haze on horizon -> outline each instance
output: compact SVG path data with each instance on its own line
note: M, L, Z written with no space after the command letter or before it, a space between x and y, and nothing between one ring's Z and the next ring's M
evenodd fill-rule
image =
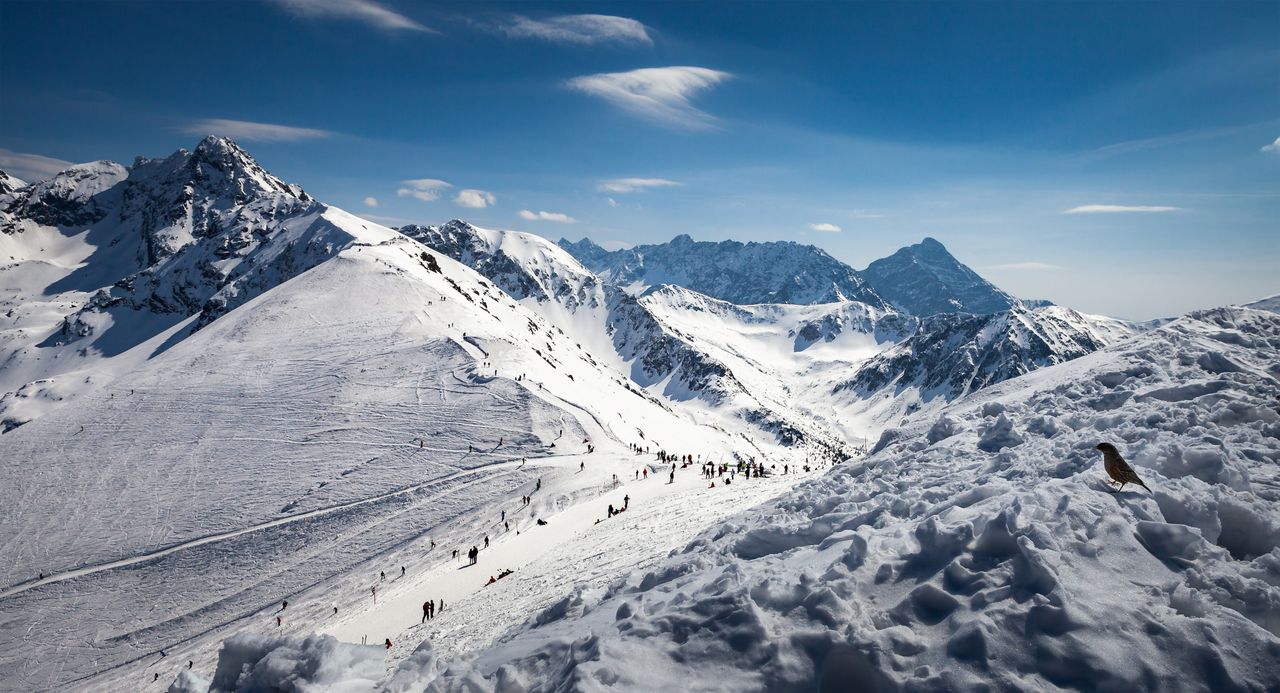
M985 277L1016 296L1047 299L1085 311L1142 319L1256 298L1279 291L1280 147L1280 3L870 3L866 4L468 3L278 0L240 3L0 2L0 168L27 181L48 176L72 162L165 155L210 133L232 136L271 171L322 199L381 223L440 222L456 216L483 226L531 231L553 239L589 237L607 247L663 242L682 232L700 240L791 241L816 244L856 268L929 235Z

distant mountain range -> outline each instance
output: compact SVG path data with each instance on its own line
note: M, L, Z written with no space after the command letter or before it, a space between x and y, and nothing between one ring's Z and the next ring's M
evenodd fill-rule
M861 273L815 246L788 242L698 242L683 234L668 242L608 251L586 238L574 243L562 238L558 244L603 279L638 293L654 285L673 284L740 305L768 303L817 304L851 300L919 316L946 313L987 314L1022 306L1041 307L1047 302L1028 304L1004 292L952 256L941 243L931 237L874 262Z

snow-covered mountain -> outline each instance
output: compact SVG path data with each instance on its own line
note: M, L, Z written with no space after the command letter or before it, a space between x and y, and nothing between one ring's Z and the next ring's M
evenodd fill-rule
M387 690L948 690L1058 690L1263 691L1280 689L1280 420L1273 405L1280 386L1280 317L1271 312L1232 308L1195 313L1124 343L993 387L885 436L875 453L803 484L787 495L712 526L659 564L602 588L578 588L486 649L444 659L427 639L382 679ZM299 680L350 683L382 654L331 642L239 637L212 682L226 686L238 671L285 672ZM1099 442L1115 443L1151 489L1115 491L1104 483ZM334 666L319 674L312 658Z
M20 189L0 203L0 255L12 262L3 269L12 291L3 342L1 389L14 394L27 383L46 381L0 403L0 417L8 429L39 414L44 403L60 401L72 394L64 386L69 379L93 378L95 373L85 371L100 357L122 354L186 322L182 330L198 329L238 305L337 254L354 241L352 227L384 240L395 234L317 202L299 188L276 179L230 140L209 136L192 151L180 150L162 159L138 159L128 168L109 161L83 164ZM57 329L44 333L50 319L57 319Z
M959 313L990 314L1022 306L1022 302L999 289L952 256L942 244L933 238L926 237L921 243L902 248L890 256L873 262L860 274L881 296L903 311L920 316L927 316L939 313Z
M850 300L885 308L885 302L856 271L816 247L789 242L695 242L687 235L679 235L667 243L641 246L609 252L585 238L575 243L563 239L558 243L605 280L638 293L651 286L674 284L735 304L783 303L810 304Z
M939 313L991 314L1017 307L1044 307L1045 301L1021 301L996 287L951 255L939 241L926 237L921 243L905 247L888 257L873 262L860 273L814 246L786 243L695 242L685 234L665 243L609 252L586 238L574 243L562 238L559 244L606 281L623 286L636 293L656 284L674 284L735 304L776 303L809 304L856 301L881 309L891 306L898 311L923 317Z
M988 315L973 315L961 313L940 313L922 319L912 336L860 364L853 376L834 387L834 393L853 392L859 400L871 399L888 390L897 404L905 403L904 395L919 402L928 402L937 398L950 401L983 388L1030 372L1036 369L1076 359L1131 336L1138 331L1131 324L1102 316L1085 315L1069 309L1053 306L1032 310L1019 307Z
M706 348L705 334L671 323L662 308L672 305L656 297L657 289L639 298L612 284L600 280L561 247L533 234L479 228L458 219L439 226L405 226L399 231L475 269L581 344L586 344L595 357L629 375L632 382L675 404L697 400L708 418L719 415L742 419L789 445L808 443L837 448L829 430L811 425L786 404L742 382L778 364L758 364L750 369L731 368L721 353ZM688 296L718 304L714 310L737 310L730 304L687 291ZM684 291L667 285L661 290Z
M210 671L222 690L280 686L275 676L325 688L420 690L424 688L568 686L578 665L609 658L588 642L570 643L562 669L539 671L538 652L565 655L560 638L583 616L580 634L626 650L593 630L603 604L637 593L665 625L692 612L749 624L703 592L719 590L762 614L812 586L801 575L750 572L810 543L792 544L796 533L833 546L863 532L887 565L912 565L908 543L941 544L927 510L994 476L993 496L1028 506L1044 498L1014 495L1016 482L1072 462L1081 438L1119 425L1115 410L1158 427L1158 407L1176 407L1165 434L1125 438L1139 447L1197 438L1163 473L1228 486L1236 496L1217 495L1223 547L1264 562L1271 522L1241 490L1270 498L1275 422L1253 405L1280 373L1262 366L1277 344L1263 313L1242 308L1196 315L1147 335L1134 325L1054 307L918 316L889 305L852 270L815 249L785 244L687 244L684 260L668 244L622 258L585 243L574 251L532 234L479 228L462 221L390 229L331 207L271 175L233 142L209 137L192 150L124 165L94 161L34 183L0 178L0 417L9 431L0 436L0 639L0 690L161 690L191 660L174 690L207 690ZM903 641L951 644L957 621L942 635L910 620L938 596L920 583L900 595L859 565L843 564L857 578L835 597L809 592L783 611L819 614L863 585L888 614ZM807 649L783 618L781 649L754 649L758 675L705 640L731 682L782 690L805 678ZM727 573L759 577L762 593L680 582L698 601L678 607L662 588L723 560L742 560ZM965 568L997 590L972 609L996 643L1001 563L981 550ZM814 481L756 518L736 519L669 559L709 524L785 493L804 478ZM610 612L662 642L668 626L646 622L638 600ZM975 537L994 503L982 491L942 520L975 518ZM933 274L918 286L953 298L977 287ZM426 594L451 602L441 622L413 621ZM740 305L679 284L690 284L770 299ZM1220 465L1200 448L1214 437L1240 452ZM451 552L484 544L482 567L467 569ZM914 659L909 647L892 655L937 673L950 661ZM869 466L857 461L863 438L880 442ZM745 478L736 463L755 459L768 473ZM1191 496L1156 504L1170 520ZM1203 580L1253 578L1266 565ZM950 595L954 569L929 584ZM491 586L480 579L503 568L517 571ZM825 480L814 479L837 460L852 459ZM688 455L689 465L673 464L661 452ZM858 647L882 637L858 629ZM966 440L1005 466L975 457ZM852 502L862 525L840 517ZM890 577L895 584L917 576L906 568ZM840 569L818 564L823 583ZM1109 363L1101 376L1080 363ZM774 666L770 651L796 664Z
M269 605L294 600L286 616L309 625L337 606L358 614L370 587L360 584L371 559L424 569L446 561L431 545L436 537L531 531L535 518L605 490L611 473L639 473L634 450L714 450L726 460L803 456L724 416L709 425L635 385L544 318L469 268L402 234L272 185L255 189L238 172L218 179L203 154L198 164L180 165L219 187L122 217L143 195L128 181L151 163L124 170L116 182L80 198L84 209L63 205L58 218L88 220L89 227L49 227L20 212L3 240L26 256L0 270L5 280L26 281L28 294L5 296L23 325L5 333L14 345L5 372L44 368L36 385L63 400L0 438L0 486L7 511L0 519L0 588L7 645L0 653L5 682L30 690L71 687L139 689L127 672L177 643L212 657L221 638L257 623ZM219 229L267 223L219 272L187 274L220 245L173 214L212 198ZM110 278L153 257L157 261L127 275L173 278L152 288L184 286L188 296L228 296L216 312L199 300L131 302L137 291ZM68 297L92 296L92 290L121 300L100 309L111 322L64 345L53 338L68 315L92 313ZM538 490L537 501L498 521L497 506ZM80 287L47 294L49 283L82 271ZM114 330L165 327L132 345ZM155 239L179 239L159 252L145 249ZM313 589L325 595L323 604L296 596ZM27 401L27 386L5 400ZM333 247L301 248L324 237ZM133 222L177 218L167 226ZM105 348L116 339L127 341L118 352ZM75 174L80 191L94 180ZM191 161L183 152L161 161Z
M532 234L481 229L457 220L439 227L404 227L399 230L479 271L583 343L593 344L596 357L606 358L609 345L635 382L675 401L694 395L796 442L820 431L850 440L877 435L883 426L942 395L944 401L1038 368L1079 357L1132 334L1134 329L1118 321L1059 308L1030 310L1020 307L988 315L945 313L923 319L853 301L811 305L777 303L739 305L671 284L651 287L637 299L593 274L561 249Z

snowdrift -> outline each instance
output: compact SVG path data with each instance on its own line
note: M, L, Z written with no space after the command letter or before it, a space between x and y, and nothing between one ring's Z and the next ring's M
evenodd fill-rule
M885 433L874 454L797 488L787 496L712 528L656 569L617 584L604 594L581 593L530 621L520 631L471 658L441 667L426 690L943 690L1076 688L1094 690L1276 690L1280 683L1280 417L1275 410L1280 374L1280 315L1232 307L1193 314L1121 345L990 388L951 406L939 417ZM1105 486L1096 443L1115 443L1153 490L1116 492ZM411 658L395 676L406 679L423 662Z

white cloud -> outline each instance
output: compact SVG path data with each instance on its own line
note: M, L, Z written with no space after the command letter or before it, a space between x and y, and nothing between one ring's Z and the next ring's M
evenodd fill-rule
M475 209L481 209L496 203L496 197L491 193L486 191L474 189L465 189L460 191L454 198L454 202L460 206Z
M1063 211L1063 214L1121 213L1156 213L1180 211L1180 207L1163 206L1124 205L1091 204L1074 207Z
M181 129L184 133L203 136L211 134L225 136L237 140L271 142L286 142L329 137L335 134L326 130L226 119L200 119Z
M640 192L651 188L679 186L679 182L658 178L622 178L603 181L598 184L597 189L602 192L623 193Z
M1273 152L1280 153L1280 137L1277 137L1275 141L1270 144L1263 146L1260 151L1267 152Z
M378 29L391 31L404 30L433 33L437 32L408 17L371 0L269 0L292 14L310 18L351 20L363 23Z
M402 181L403 186L397 190L397 195L401 197L413 197L422 201L432 201L438 199L444 189L452 187L451 183L436 179L411 179Z
M700 67L674 66L676 67L649 68L617 73L604 73L579 77L567 81L570 88L601 98L635 115L664 126L682 129L707 129L713 127L716 118L692 106L690 99L695 93L705 90L732 76L728 73Z
M1061 266L1048 263L1033 261L1020 262L1000 264L987 266L985 269L992 270L1020 270L1041 271L1062 270Z
M72 162L36 154L14 152L7 149L0 148L0 169L28 183L40 181L49 178L74 165Z
M378 201L375 197L369 196L364 198L363 203L367 206L375 209L378 205Z
M632 19L614 16L593 14L577 14L560 16L539 20L517 15L498 28L511 37L541 39L554 42L588 45L603 43L638 43L651 45L652 41L644 24Z
M606 200L610 207L617 207L618 203L614 198L610 197L606 197Z
M565 214L561 213L542 211L535 212L528 210L522 210L517 213L523 219L534 221L550 221L562 223L574 223L575 219Z
M837 233L842 231L841 227L831 223L810 223L809 226L813 231L831 233Z

